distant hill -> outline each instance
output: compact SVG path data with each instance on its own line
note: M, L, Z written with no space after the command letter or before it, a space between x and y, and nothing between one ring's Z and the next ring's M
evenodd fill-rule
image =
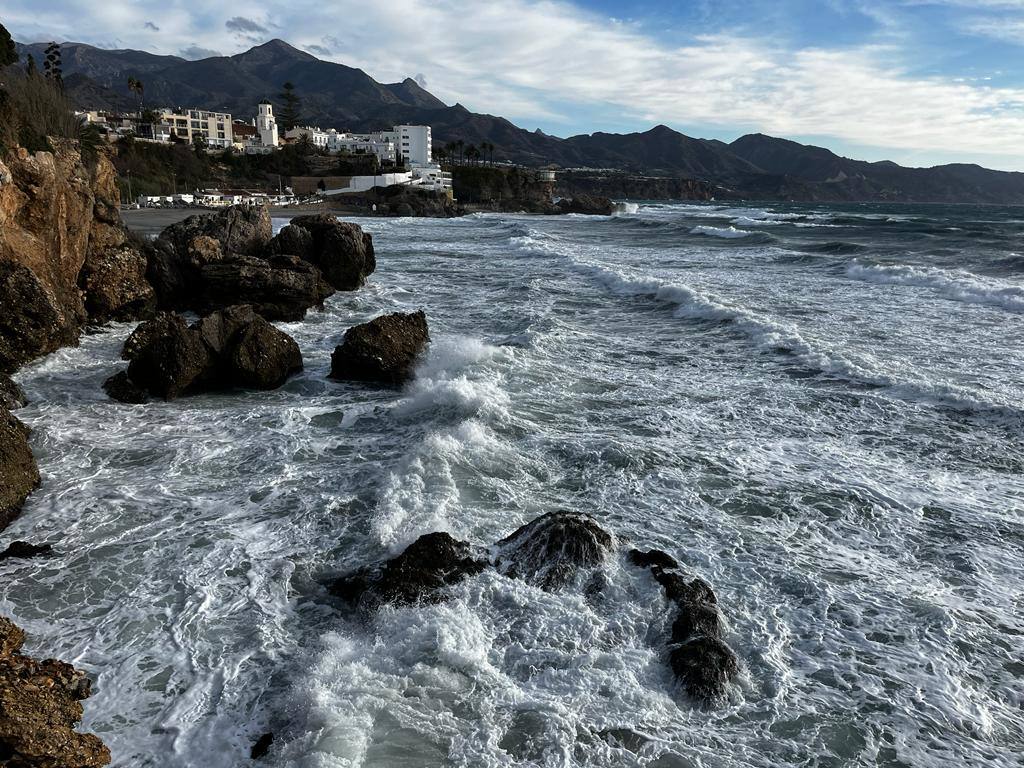
M661 124L645 132L625 134L598 133L561 138L522 129L502 117L472 112L461 104L448 106L411 79L383 85L360 69L322 60L276 39L236 55L192 60L132 50L106 50L75 42L62 45L66 90L80 108L129 109L137 105L137 97L126 88L129 75L143 81L146 105L199 107L228 112L242 119L252 118L261 99L275 100L285 81L293 82L302 100L303 122L343 130L365 131L402 123L430 123L437 143L461 140L468 144L493 143L496 158L524 164L617 169L640 175L692 179L713 183L723 197L804 200L866 201L877 200L1024 204L1024 174L988 170L975 165L948 165L925 169L905 168L890 162L871 163L840 157L827 149L758 134L744 136L731 143L691 138ZM45 44L18 45L22 59L31 52L41 64Z

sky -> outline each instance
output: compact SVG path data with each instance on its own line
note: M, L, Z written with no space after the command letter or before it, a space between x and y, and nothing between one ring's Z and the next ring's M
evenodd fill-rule
M19 42L74 41L112 48L135 48L190 58L234 54L276 37L322 58L358 67L384 83L414 77L445 102L509 118L520 126L562 136L598 131L633 132L664 124L692 136L729 141L747 133L761 132L827 147L845 156L920 166L969 161L994 168L1024 171L1024 0L697 0L677 2L638 0L472 0L390 0L386 3L343 0L266 0L251 4L198 2L189 0L3 0L0 20Z

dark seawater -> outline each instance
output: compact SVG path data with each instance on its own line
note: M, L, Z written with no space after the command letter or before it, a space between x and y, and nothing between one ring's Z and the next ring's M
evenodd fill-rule
M981 207L644 204L612 217L475 216L459 220L370 220L380 267L365 291L337 295L304 322L282 325L304 349L306 371L277 392L214 395L133 408L108 401L99 386L119 365L119 347L132 326L120 324L24 369L17 377L34 403L19 413L30 426L45 482L6 537L58 543L55 558L0 563L0 608L30 631L32 653L69 659L97 681L84 723L112 746L115 766L247 766L249 746L267 729L278 735L267 765L318 768L349 766L1013 766L1024 752L1024 211ZM329 601L322 579L395 553L424 532L442 529L478 542L491 542L526 521L557 507L585 511L636 544L664 548L715 586L744 672L729 701L712 710L695 707L675 685L663 654L671 614L646 572L611 561L604 600L573 591L549 594L491 573L466 582L442 605L385 610L367 625ZM425 309L434 342L415 382L400 393L327 382L330 353L348 326L389 310Z

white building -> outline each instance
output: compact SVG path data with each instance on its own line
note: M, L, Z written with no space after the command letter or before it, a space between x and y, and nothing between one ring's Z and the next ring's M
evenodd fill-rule
M425 165L432 163L432 134L430 126L414 125L397 125L390 133L402 157L409 163Z
M338 133L332 129L326 132L318 127L303 126L293 128L284 134L284 139L297 141L304 136L308 137L314 147L328 149L330 144L331 134Z
M278 127L273 112L273 105L268 101L264 100L259 105L256 126L261 146L276 148L279 143Z

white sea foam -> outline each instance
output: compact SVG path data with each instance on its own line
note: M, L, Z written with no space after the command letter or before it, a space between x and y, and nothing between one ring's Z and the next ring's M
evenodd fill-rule
M692 234L704 235L709 236L728 239L734 239L748 236L753 233L731 227L725 228L701 225L694 227L691 231Z
M1024 313L1024 286L1007 281L985 277L962 270L946 270L930 267L902 265L869 265L854 261L847 267L846 274L852 278L878 284L901 285L931 288L943 296L956 301L994 306L1013 312Z
M615 204L613 215L619 216L626 215L634 215L638 213L640 209L639 204L630 202L620 202Z

